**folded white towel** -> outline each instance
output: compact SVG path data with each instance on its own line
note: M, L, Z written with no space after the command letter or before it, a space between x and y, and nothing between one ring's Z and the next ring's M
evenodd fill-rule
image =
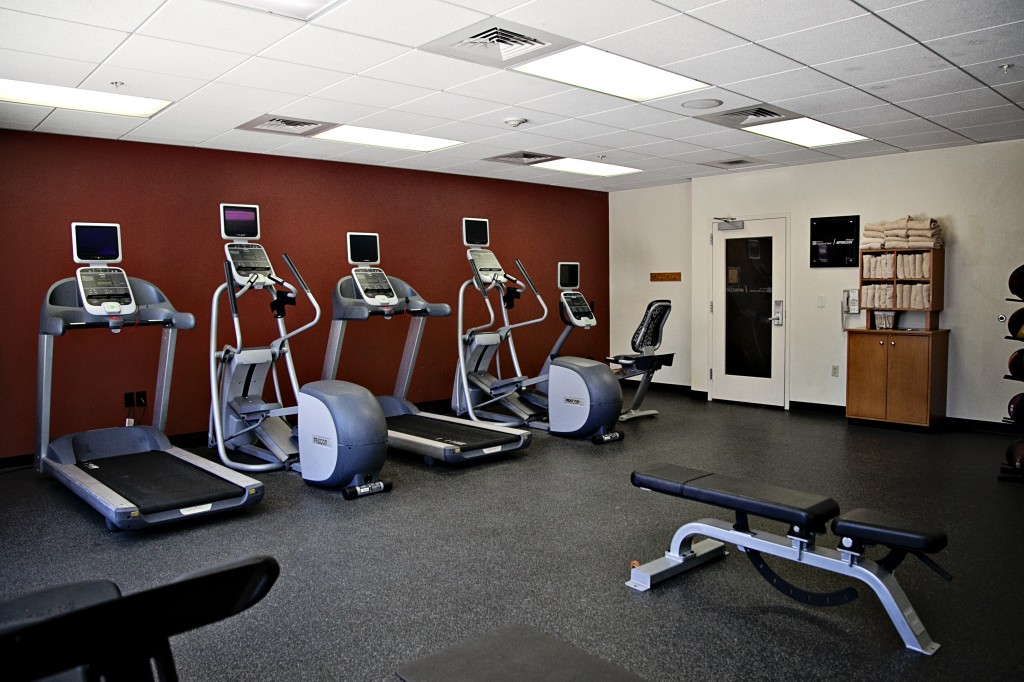
M923 292L923 285L917 284L919 285L914 285L912 295L912 302L911 307L915 309L924 309Z
M939 227L938 221L929 218L914 220L916 219L910 219L908 215L906 226L909 229L921 230L930 229L935 229Z
M872 262L875 258L875 256L871 254L862 254L862 278L871 278L872 266Z
M875 307L875 285L864 285L861 290L861 296L864 308L871 308Z
M931 255L930 251L922 254L922 278L930 278L931 268Z
M885 293L884 298L885 303L883 304L888 308L892 308L894 304L894 296L893 285L882 285Z
M907 229L907 237L922 237L931 238L941 236L942 231L939 227L934 229Z
M914 254L913 277L919 279L924 278L923 269L923 254Z
M932 305L931 298L931 289L929 284L923 284L922 288L923 308L927 309L931 309Z
M906 259L905 256L910 254L898 254L896 258L896 277L901 279L906 277L905 271L906 273L905 263Z

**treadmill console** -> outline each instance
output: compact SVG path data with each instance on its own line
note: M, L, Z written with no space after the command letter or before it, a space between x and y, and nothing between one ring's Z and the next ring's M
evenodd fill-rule
M374 267L357 267L352 269L352 277L363 300L368 304L374 306L395 306L398 302L398 298L390 282L382 269Z
M467 256L474 271L486 287L495 282L502 282L506 281L505 272L495 256L489 249L472 248L467 251Z
M125 271L118 267L82 267L77 270L76 277L80 295L85 309L90 315L105 316L122 316L136 313L137 307Z
M588 328L596 325L596 319L592 310L585 298L579 291L561 291L561 300L563 307L567 314L569 319L574 326Z
M225 244L225 251L231 266L232 272L236 285L240 287L245 286L254 275L256 279L252 282L254 287L261 288L272 283L270 279L274 274L270 261L262 245L250 242L233 242Z

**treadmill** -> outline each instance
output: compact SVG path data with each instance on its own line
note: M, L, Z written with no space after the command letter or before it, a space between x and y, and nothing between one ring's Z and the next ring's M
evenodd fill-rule
M451 315L450 305L428 303L405 281L386 275L381 268L371 266L379 264L379 236L375 233L349 233L347 237L350 264L355 265L351 275L340 279L332 293L333 317L321 379L336 379L346 324L351 320L365 320L372 316L390 317L407 314L411 320L393 395L377 397L387 420L389 447L421 455L428 465L436 461L459 462L526 448L531 442L531 433L526 430L476 422L456 417L422 412L406 399L427 318Z
M72 223L75 262L88 264L77 271L76 277L60 280L50 287L41 306L38 351L35 465L38 472L52 475L105 517L109 530L134 529L226 511L260 502L263 495L263 483L172 445L163 431L166 421L177 330L195 327L194 315L177 311L153 283L126 275L123 269L109 265L121 261L119 224ZM65 435L50 441L50 428L54 338L82 329L105 329L116 334L127 328L160 326L162 335L153 412L153 426L135 426L129 420L124 427L106 428Z

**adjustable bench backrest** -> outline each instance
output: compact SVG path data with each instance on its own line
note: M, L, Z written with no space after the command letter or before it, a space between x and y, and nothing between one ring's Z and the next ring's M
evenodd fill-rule
M650 302L640 323L632 338L631 345L633 352L642 353L647 349L657 350L661 345L664 326L671 311L671 300L655 300Z

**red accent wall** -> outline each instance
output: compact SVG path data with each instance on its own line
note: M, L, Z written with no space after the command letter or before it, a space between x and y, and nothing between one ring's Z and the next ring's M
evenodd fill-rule
M450 303L453 316L428 322L409 397L416 402L450 399L456 356L458 287L471 275L461 240L461 218L466 216L490 218L493 250L509 271L520 258L552 311L544 323L515 333L524 373L536 375L562 327L557 314L556 262L581 261L583 292L597 302L599 319L608 315L608 201L605 193L437 173L204 149L0 130L0 208L7 289L3 332L0 336L0 381L5 397L5 436L0 443L0 458L33 452L39 307L50 284L75 273L69 228L72 221L115 222L122 224L123 269L160 287L178 310L196 314L196 329L179 333L167 429L170 434L206 431L209 406L208 360L212 293L223 280L224 243L219 234L220 202L260 204L264 245L278 273L288 273L280 254L290 254L325 312L319 325L292 342L300 383L320 378L330 321L330 291L338 279L349 273L344 242L345 231L380 232L384 271L408 282L429 301ZM153 397L160 331L142 328L115 335L103 330L75 332L55 339L53 421L50 435L124 424L123 392L145 390ZM409 321L399 318L349 324L337 377L363 384L376 393L391 393ZM261 345L273 338L273 320L262 292L243 298L242 313L246 345ZM608 353L607 325L574 333L563 353L601 359ZM312 318L312 309L302 299L285 319L291 329ZM527 295L511 314L532 316L539 309ZM468 322L486 321L478 296L467 310ZM219 344L227 342L232 329L223 303Z

